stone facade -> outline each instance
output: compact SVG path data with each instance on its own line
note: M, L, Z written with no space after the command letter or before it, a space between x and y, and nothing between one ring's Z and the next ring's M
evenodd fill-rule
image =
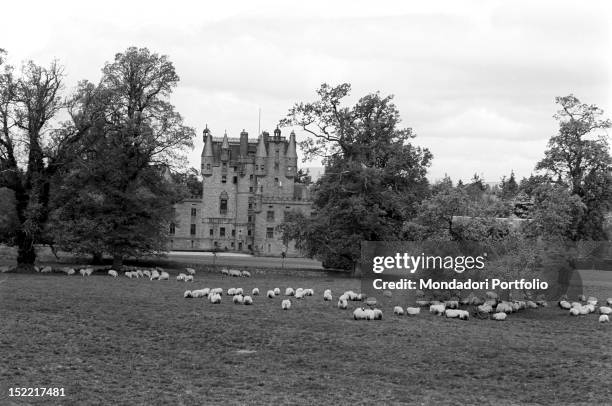
M293 182L297 172L297 159L295 133L291 133L288 140L277 127L272 136L264 131L256 141L250 141L247 132L243 130L238 138L229 138L226 133L221 140L215 140L207 127L204 131L204 146L201 159L201 174L203 178L203 197L186 200L175 206L177 221L170 226L172 250L219 250L277 256L284 252L289 256L300 255L292 243L284 247L277 226L281 224L286 213L293 210L310 215L311 204L306 186Z

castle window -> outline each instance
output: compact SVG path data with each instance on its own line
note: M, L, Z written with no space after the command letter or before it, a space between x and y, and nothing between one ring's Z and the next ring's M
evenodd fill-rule
M279 169L279 162L275 162L274 164L274 168L277 172Z
M221 193L220 198L220 214L224 215L227 214L228 206L228 196L226 192L225 191Z
M169 232L172 235L176 234L175 233L175 225L174 223L170 223Z
M274 178L274 182L275 186L279 186L279 180L278 178Z
M264 171L264 165L261 165L261 171Z
M194 248L194 240L191 240L191 248Z
M191 208L191 215L192 217L196 217L197 213L197 209L195 208Z
M253 187L249 187L249 192L252 193L253 191Z
M237 184L238 182L238 178L237 176L233 176L233 184Z
M248 208L250 211L253 207L253 204L252 203L248 203Z
M234 242L231 242L231 247L232 249L236 247L235 246Z
M196 224L191 224L190 229L190 235L196 235Z
M225 229L226 228L222 227L220 229L220 237L225 237Z
M221 182L221 183L225 184L227 181L227 177L226 175L222 175Z
M266 227L266 238L273 238L274 236L273 228L272 227L268 227L267 229Z
M212 227L209 231L209 236L212 237L213 237L214 233L214 229Z
M252 230L250 229L248 229L247 235L250 236L252 236Z
M207 164L206 167L206 168L209 172L211 169L211 164Z
M267 221L274 221L274 212L273 210L271 211L267 211Z
M227 170L227 163L225 162L222 163L222 168L223 170Z
M252 217L250 214L248 217L248 222L252 222Z
M253 181L253 177L254 178L252 173L249 177L249 180L252 181Z
M234 229L232 229L231 234L232 237L235 237L236 235L236 230Z

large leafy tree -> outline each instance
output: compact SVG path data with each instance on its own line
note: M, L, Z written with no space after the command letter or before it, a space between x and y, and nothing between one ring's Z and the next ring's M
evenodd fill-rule
M579 222L576 238L597 239L605 238L603 227L605 215L612 207L612 159L607 135L604 131L612 125L610 119L602 119L603 111L596 106L582 103L573 95L562 97L557 97L556 102L561 107L555 117L559 122L559 132L549 140L548 147L542 160L537 164L536 169L544 172L553 179L566 184L569 188L572 195L578 196L586 206Z
M0 50L0 185L13 191L17 221L12 240L18 247L18 265L22 268L30 268L36 259L35 244L51 242L45 238L43 230L48 218L51 180L62 167L67 164L78 149L79 142L100 112L96 101L96 89L87 82L80 83L73 95L67 98L63 98L63 68L55 60L47 67L40 66L31 61L25 63L18 74L4 60L5 52ZM70 118L62 123L57 121L60 113Z
M89 131L84 142L90 149L81 160L76 160L66 175L67 184L63 192L56 195L54 236L65 248L113 255L115 267L120 267L125 256L136 256L165 250L169 224L173 215L172 204L182 197L170 181L169 168L184 163L183 150L191 147L194 130L184 125L182 118L169 101L170 94L179 81L173 65L167 57L152 53L147 48L131 48L116 55L114 61L105 65L99 86L104 98L105 119Z
M299 126L308 136L300 144L306 160L316 157L322 158L327 172L315 183L314 215L310 217L297 216L293 225L287 224L284 228L286 233L285 238L296 240L297 245L309 254L321 258L327 266L351 268L360 256L360 242L364 240L393 240L400 236L402 223L415 213L417 204L427 192L428 183L425 176L432 157L428 150L415 146L410 142L415 136L411 128L400 128L400 116L391 96L382 97L378 92L364 96L353 106L346 106L343 99L350 94L350 84L343 84L333 87L323 83L318 92L319 99L313 102L295 104L280 125Z

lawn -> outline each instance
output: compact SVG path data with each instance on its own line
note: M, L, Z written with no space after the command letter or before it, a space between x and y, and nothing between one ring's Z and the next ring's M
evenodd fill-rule
M0 328L0 404L125 405L282 404L456 404L612 404L612 324L598 324L596 315L571 317L555 306L511 315L505 323L486 320L461 321L422 314L417 317L394 317L390 301L381 307L385 313L383 321L352 321L351 311L359 302L349 302L349 310L337 310L335 302L322 301L323 289L331 288L335 299L343 290L359 290L359 280L343 278L285 276L270 274L238 279L200 272L194 282L134 280L97 275L87 278L57 274L0 274L1 323ZM262 293L252 306L233 305L226 295L220 305L213 305L204 299L183 299L183 290L205 287L239 287L249 290L257 286ZM269 299L264 296L268 288L313 287L316 296L294 301L290 311L281 311L281 298ZM58 401L51 398L8 398L8 387L65 387L66 397ZM601 298L612 297L612 287L587 287L585 292Z

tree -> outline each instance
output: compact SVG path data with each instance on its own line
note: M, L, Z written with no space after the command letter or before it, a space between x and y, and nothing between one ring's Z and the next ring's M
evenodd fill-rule
M612 168L612 158L609 151L608 136L601 131L611 127L612 123L609 119L602 119L603 111L594 105L583 104L573 95L562 97L557 97L555 102L562 107L554 117L559 121L559 132L549 140L548 146L543 159L536 165L536 170L540 170L549 176L567 184L572 194L578 196L586 205L586 209L580 221L577 238L597 239L604 238L603 221L605 214L612 206L611 196L612 182L611 172Z
M74 163L66 177L68 183L63 193L58 193L55 202L55 237L67 248L85 251L95 250L112 255L115 267L120 267L125 257L165 251L170 223L173 219L173 204L183 196L169 181L167 174L170 167L184 163L183 150L191 147L194 130L184 125L180 115L167 100L179 80L173 65L166 56L160 56L144 48L138 49L133 47L122 53L116 54L114 61L105 65L99 87L104 95L105 120L88 132L84 145L89 145L89 152Z
M360 242L364 240L390 240L399 238L403 222L415 213L417 204L427 192L426 170L432 157L430 151L412 145L409 141L416 136L410 128L400 128L399 112L392 101L392 96L382 97L377 93L364 96L352 107L342 106L342 100L350 91L350 84L343 84L333 87L324 83L318 91L319 101L295 104L281 124L301 127L309 136L300 143L306 158L322 157L327 171L315 184L314 201L315 214L309 218L301 217L285 229L295 231L290 237L309 254L319 256L327 266L352 268L360 255Z
M202 197L203 191L203 186L202 179L199 177L197 169L191 168L185 172L173 172L172 175L173 181L178 184L184 186L188 196Z
M515 179L515 175L512 170L508 180L505 176L501 178L500 187L500 194L502 199L507 200L513 199L517 195L519 191L519 186Z
M294 179L295 183L303 184L306 185L310 185L312 182L312 178L310 174L309 170L305 170L301 167L296 174L296 175Z
M0 186L12 190L14 194L18 224L15 231L14 241L18 247L18 256L17 261L20 268L30 268L36 259L34 244L47 242L43 234L43 229L48 217L48 210L51 180L58 170L69 161L81 136L87 131L98 111L94 102L95 89L85 82L80 83L74 95L66 100L62 98L63 69L56 60L46 68L29 61L23 65L19 77L15 76L13 67L6 65L2 66L5 53L0 50L0 119L1 123L0 138ZM60 112L67 113L70 118L56 128L51 128Z

